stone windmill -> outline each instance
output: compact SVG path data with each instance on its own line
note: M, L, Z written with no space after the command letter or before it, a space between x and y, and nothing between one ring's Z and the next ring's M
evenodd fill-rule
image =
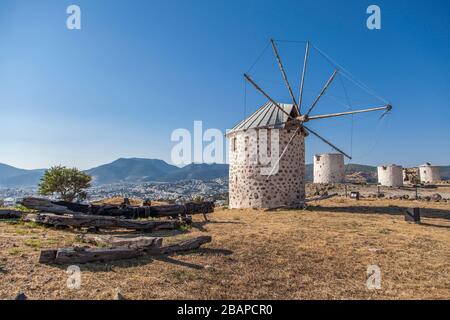
M340 153L350 159L351 157L306 125L310 121L376 111L389 112L393 107L387 103L383 106L337 113L318 115L310 115L333 81L340 70L336 68L313 103L303 113L302 106L303 90L304 86L310 42L306 42L306 46L298 102L294 95L278 52L275 41L271 39L271 44L285 83L292 100L289 104L277 102L251 78L248 74L244 74L245 79L256 88L268 101L255 112L238 124L228 132L226 136L230 139L229 162L230 166L229 177L229 208L270 208L284 206L302 206L305 199L305 154L304 139L311 133Z

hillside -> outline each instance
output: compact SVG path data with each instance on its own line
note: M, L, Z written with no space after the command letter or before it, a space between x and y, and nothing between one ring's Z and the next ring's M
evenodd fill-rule
M136 158L124 159L122 158L110 163L85 171L94 177L94 184L105 184L121 182L147 182L151 181L164 182L170 182L193 179L204 180L210 180L228 176L228 165L224 164L190 164L181 168L168 164L162 160L152 159L142 159Z
M7 165L0 163L0 187L27 187L36 186L39 182L41 177L45 170L45 169L28 170L24 169L20 169Z
M443 180L450 180L450 166L441 166L441 176Z
M218 178L228 177L228 173L229 167L227 164L190 164L186 166L181 168L176 171L169 174L165 177L166 180L171 182L174 181L185 180L189 179L204 180L210 180Z
M165 176L178 170L179 168L175 166L167 164L165 161L156 159L128 158L130 159L120 158L114 162L96 167L86 171L89 174L93 177L95 184L106 184L120 182L132 182L155 181L161 181Z

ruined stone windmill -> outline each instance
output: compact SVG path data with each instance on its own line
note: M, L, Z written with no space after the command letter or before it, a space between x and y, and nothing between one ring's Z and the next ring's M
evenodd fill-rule
M384 111L383 115L393 108L388 102L384 106L330 114L316 115L310 115L340 70L336 69L328 80L315 100L303 114L301 110L304 84L310 43L306 41L306 49L304 59L298 103L295 97L278 53L275 41L271 40L273 50L287 88L292 99L291 104L277 102L248 75L244 74L245 79L255 87L268 101L255 112L238 124L228 132L227 136L230 140L229 149L229 204L230 208L271 208L285 206L302 206L305 199L305 152L304 139L311 133L340 153L350 159L351 157L316 132L305 125L309 121L375 111ZM276 161L269 161L274 158L276 154Z

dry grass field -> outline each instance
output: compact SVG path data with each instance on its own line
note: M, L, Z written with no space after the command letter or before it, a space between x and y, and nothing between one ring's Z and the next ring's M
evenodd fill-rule
M306 210L283 210L268 212L253 210L237 210L217 209L206 223L200 215L190 230L157 233L163 236L171 235L170 241L206 234L213 236L213 242L196 252L160 257L148 257L111 263L96 263L81 265L82 275L81 290L71 290L66 287L66 267L42 265L37 262L40 249L83 244L77 241L75 232L42 227L34 224L0 222L0 299L12 299L21 290L31 299L112 299L118 290L128 299L450 299L450 204L376 199L357 201L341 198L336 198L314 203ZM420 206L428 209L421 225L404 222L403 207ZM366 286L368 265L379 265L382 273L381 290L368 290Z

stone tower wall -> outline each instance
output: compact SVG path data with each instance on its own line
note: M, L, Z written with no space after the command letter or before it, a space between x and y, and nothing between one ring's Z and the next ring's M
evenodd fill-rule
M344 156L341 154L323 154L319 155L315 155L313 163L314 167L314 183L338 183L343 182L344 178Z
M429 165L431 166L421 166L419 167L419 171L420 181L423 183L429 183L436 182L441 180L440 171L440 167L438 166L433 166Z
M403 170L401 166L394 165L390 165L388 166L379 166L377 172L378 170L378 182L383 186L398 187L403 186Z
M256 129L252 130L235 132L228 135L230 140L229 147L229 161L230 165L229 174L229 208L271 208L286 205L300 205L305 198L305 186L304 182L305 172L304 143L304 135L300 133L292 140L284 155L279 162L278 171L269 177L269 173L296 130L285 129L275 130ZM264 159L264 149L267 157L272 159L270 162ZM278 134L279 139L275 139Z

